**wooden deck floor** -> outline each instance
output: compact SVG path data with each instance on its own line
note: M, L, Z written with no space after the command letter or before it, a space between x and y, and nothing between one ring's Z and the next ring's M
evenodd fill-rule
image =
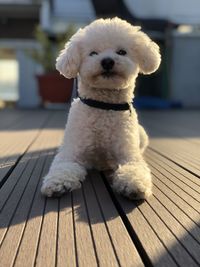
M80 266L87 267L100 266L104 267L119 266L129 267L146 266L186 266L200 266L200 111L184 111L142 112L139 117L151 137L150 145L145 155L153 174L154 194L147 202L131 202L113 193L105 177L94 171L89 173L88 178L84 183L82 188L59 199L45 199L40 193L41 177L47 172L56 150L61 141L67 116L65 111L18 111L6 110L0 112L0 267L17 266L21 267L38 266L46 267L51 266Z

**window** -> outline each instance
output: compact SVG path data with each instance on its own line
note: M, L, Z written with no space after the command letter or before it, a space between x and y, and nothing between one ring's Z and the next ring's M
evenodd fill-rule
M18 98L18 64L14 50L10 49L0 49L0 98L1 100L10 101L16 101Z

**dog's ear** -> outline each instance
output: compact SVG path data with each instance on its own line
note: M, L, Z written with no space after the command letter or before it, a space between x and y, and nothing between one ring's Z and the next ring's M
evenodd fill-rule
M81 28L77 33L73 35L69 42L66 43L65 47L60 53L56 60L56 69L63 75L67 78L75 78L77 75L79 70L80 64L80 48L79 48L81 36L83 30Z
M133 46L134 53L140 69L140 72L144 74L150 74L156 71L160 65L161 59L160 53L159 46L154 42L144 33L140 31L135 34L134 39L134 48Z

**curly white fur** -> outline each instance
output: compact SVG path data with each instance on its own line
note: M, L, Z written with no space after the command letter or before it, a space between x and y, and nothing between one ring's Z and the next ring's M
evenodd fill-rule
M129 111L121 111L103 110L91 107L83 104L78 97L72 104L70 111L63 141L59 151L53 162L49 172L44 179L41 191L44 195L49 196L61 194L67 191L79 188L86 175L86 170L90 168L95 168L99 170L113 169L113 188L118 192L130 198L136 199L150 197L152 190L152 186L150 170L144 160L142 155L148 143L148 137L142 127L138 124L137 115L133 108ZM149 74L153 72L159 67L160 59L159 47L145 34L138 28L118 18L113 19L99 19L77 32L66 45L64 50L62 50L57 60L56 66L60 73L68 78L72 78L79 74L80 81L78 90L80 97L111 103L132 103L133 93L136 78L139 72ZM111 76L107 77L103 74L101 61L105 58L110 58L114 61L114 65ZM121 55L117 52L123 49L127 55Z

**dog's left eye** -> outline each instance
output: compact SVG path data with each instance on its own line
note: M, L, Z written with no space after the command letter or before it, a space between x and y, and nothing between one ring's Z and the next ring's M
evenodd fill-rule
M90 56L97 55L99 54L95 51L92 51L89 55Z
M121 49L116 52L118 55L122 55L123 56L127 54L127 52L125 50Z

